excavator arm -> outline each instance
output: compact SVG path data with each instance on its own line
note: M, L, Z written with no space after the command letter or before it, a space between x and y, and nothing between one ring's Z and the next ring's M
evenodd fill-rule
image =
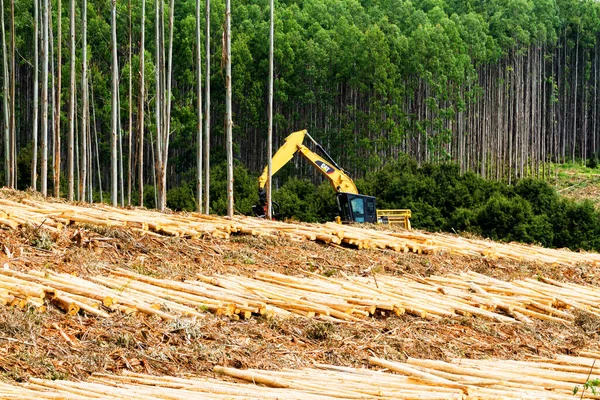
M330 182L336 192L341 192L355 194L359 193L352 179L338 166L318 143L308 134L307 130L301 130L293 133L286 138L284 143L275 154L272 159L272 173L273 175L292 159L295 154L299 153L322 173ZM307 136L329 159L328 161L311 150L302 143ZM263 193L268 180L268 167L266 167L259 179L259 193Z
M298 153L311 163L320 172L327 178L335 190L340 216L336 219L338 222L349 223L377 222L376 205L375 197L359 194L356 186L353 181L345 172L313 138L308 134L307 129L293 133L286 138L284 143L275 154L272 159L272 174L276 173ZM268 166L259 178L259 203L253 207L255 215L263 218L266 214L266 192L265 187L268 181ZM303 144L305 137L309 139L324 156L318 154L311 150Z

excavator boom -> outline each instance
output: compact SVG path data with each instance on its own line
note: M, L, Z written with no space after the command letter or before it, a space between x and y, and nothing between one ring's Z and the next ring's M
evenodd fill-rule
M410 210L390 210L379 217L376 207L376 201L375 197L359 194L356 186L353 181L345 172L329 155L322 146L313 139L305 129L293 133L286 138L284 143L275 154L272 159L272 174L276 173L298 153L316 167L329 181L335 190L340 216L339 221L344 223L353 222L364 222L375 223L380 220L390 223L405 217L406 222L410 216ZM268 181L268 167L266 167L259 179L259 196L260 202L253 208L256 215L262 217L266 216L266 194L265 187ZM303 144L305 138L309 138L324 157L311 150ZM403 212L397 216L396 212Z
M347 193L358 194L358 191L353 181L328 155L316 141L308 134L307 130L301 130L293 133L286 138L284 143L275 154L272 159L272 173L273 175L292 159L297 152L301 155L327 177L336 192L343 192ZM319 155L311 150L303 144L305 137L307 137L327 155L329 161ZM268 167L266 167L259 179L259 191L264 190L268 180Z

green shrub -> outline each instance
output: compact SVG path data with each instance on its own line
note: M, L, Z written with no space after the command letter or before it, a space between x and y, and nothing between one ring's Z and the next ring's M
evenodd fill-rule
M233 191L235 212L242 214L251 214L252 210L252 206L258 202L258 179L252 175L246 168L241 165L236 163L234 166L234 180ZM210 212L222 215L227 214L227 173L226 162L222 162L211 166L210 199Z
M178 211L194 211L196 208L196 197L189 184L184 182L182 185L171 189L167 192L167 207L173 210Z
M513 240L529 242L532 240L528 232L528 227L533 217L531 206L527 201L520 197L509 199L501 195L496 195L488 200L486 204L478 210L476 220L481 230L482 234L495 240Z

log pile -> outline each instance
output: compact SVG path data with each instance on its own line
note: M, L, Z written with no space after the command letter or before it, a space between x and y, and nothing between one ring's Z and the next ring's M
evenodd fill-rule
M526 361L458 359L449 362L411 358L402 363L372 357L368 361L372 369L319 364L313 367L299 370L286 369L281 371L261 370L243 370L219 366L214 366L214 373L236 379L232 382L207 377L185 377L155 376L125 371L120 375L95 374L83 382L49 380L32 378L26 383L18 385L0 383L0 397L8 399L77 399L100 398L141 399L279 399L400 399L451 400L531 399L554 400L572 398L575 387L578 392L576 398L598 398L589 390L584 390L584 384L600 376L600 367L596 366L593 358L565 356L559 356L555 359L534 359ZM384 368L380 372L372 368Z
M573 310L579 310L600 317L600 287L563 283L543 277L506 282L470 271L455 275L423 278L416 276L395 277L382 275L362 277L329 278L309 272L303 277L290 276L267 271L259 271L252 277L229 275L197 276L197 279L182 281L154 278L123 269L115 269L108 274L84 278L48 270L43 272L32 270L26 273L4 267L0 269L0 301L5 305L16 307L33 307L43 312L49 303L71 316L80 313L105 318L116 312L129 314L135 313L160 317L164 320L172 320L182 317L203 317L206 312L238 319L247 319L253 316L282 317L297 315L331 321L358 322L372 316L398 316L405 313L432 320L457 316L475 317L503 323L533 323L536 319L570 324L574 322Z
M310 240L335 245L344 245L361 249L387 249L400 252L412 252L420 254L445 253L521 261L568 265L574 265L581 263L600 265L600 254L575 252L515 244L501 244L483 240L467 239L452 235L423 233L414 231L387 231L332 223L322 224L300 224L280 222L241 216L237 216L232 219L195 213L176 213L168 214L142 209L129 209L115 208L102 204L82 206L59 202L54 203L23 199L18 202L5 198L0 198L0 227L13 229L26 225L42 226L53 231L59 231L70 225L90 225L108 227L117 227L150 234L197 238L207 236L226 239L233 234L239 234L277 238L282 237L294 240Z

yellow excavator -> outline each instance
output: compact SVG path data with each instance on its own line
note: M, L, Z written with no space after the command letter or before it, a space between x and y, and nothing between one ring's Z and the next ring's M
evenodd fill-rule
M411 210L377 210L375 197L359 194L356 186L351 178L347 174L331 157L320 144L311 137L307 130L302 130L293 133L286 138L284 143L275 154L272 159L272 171L273 175L292 159L297 152L320 171L330 182L336 193L337 202L340 215L335 220L340 223L377 223L398 224L409 230L411 229L410 222ZM268 167L265 168L258 181L259 197L259 203L253 209L256 216L265 218L266 214L266 185L268 181ZM304 145L304 138L308 138L323 155L322 157Z

